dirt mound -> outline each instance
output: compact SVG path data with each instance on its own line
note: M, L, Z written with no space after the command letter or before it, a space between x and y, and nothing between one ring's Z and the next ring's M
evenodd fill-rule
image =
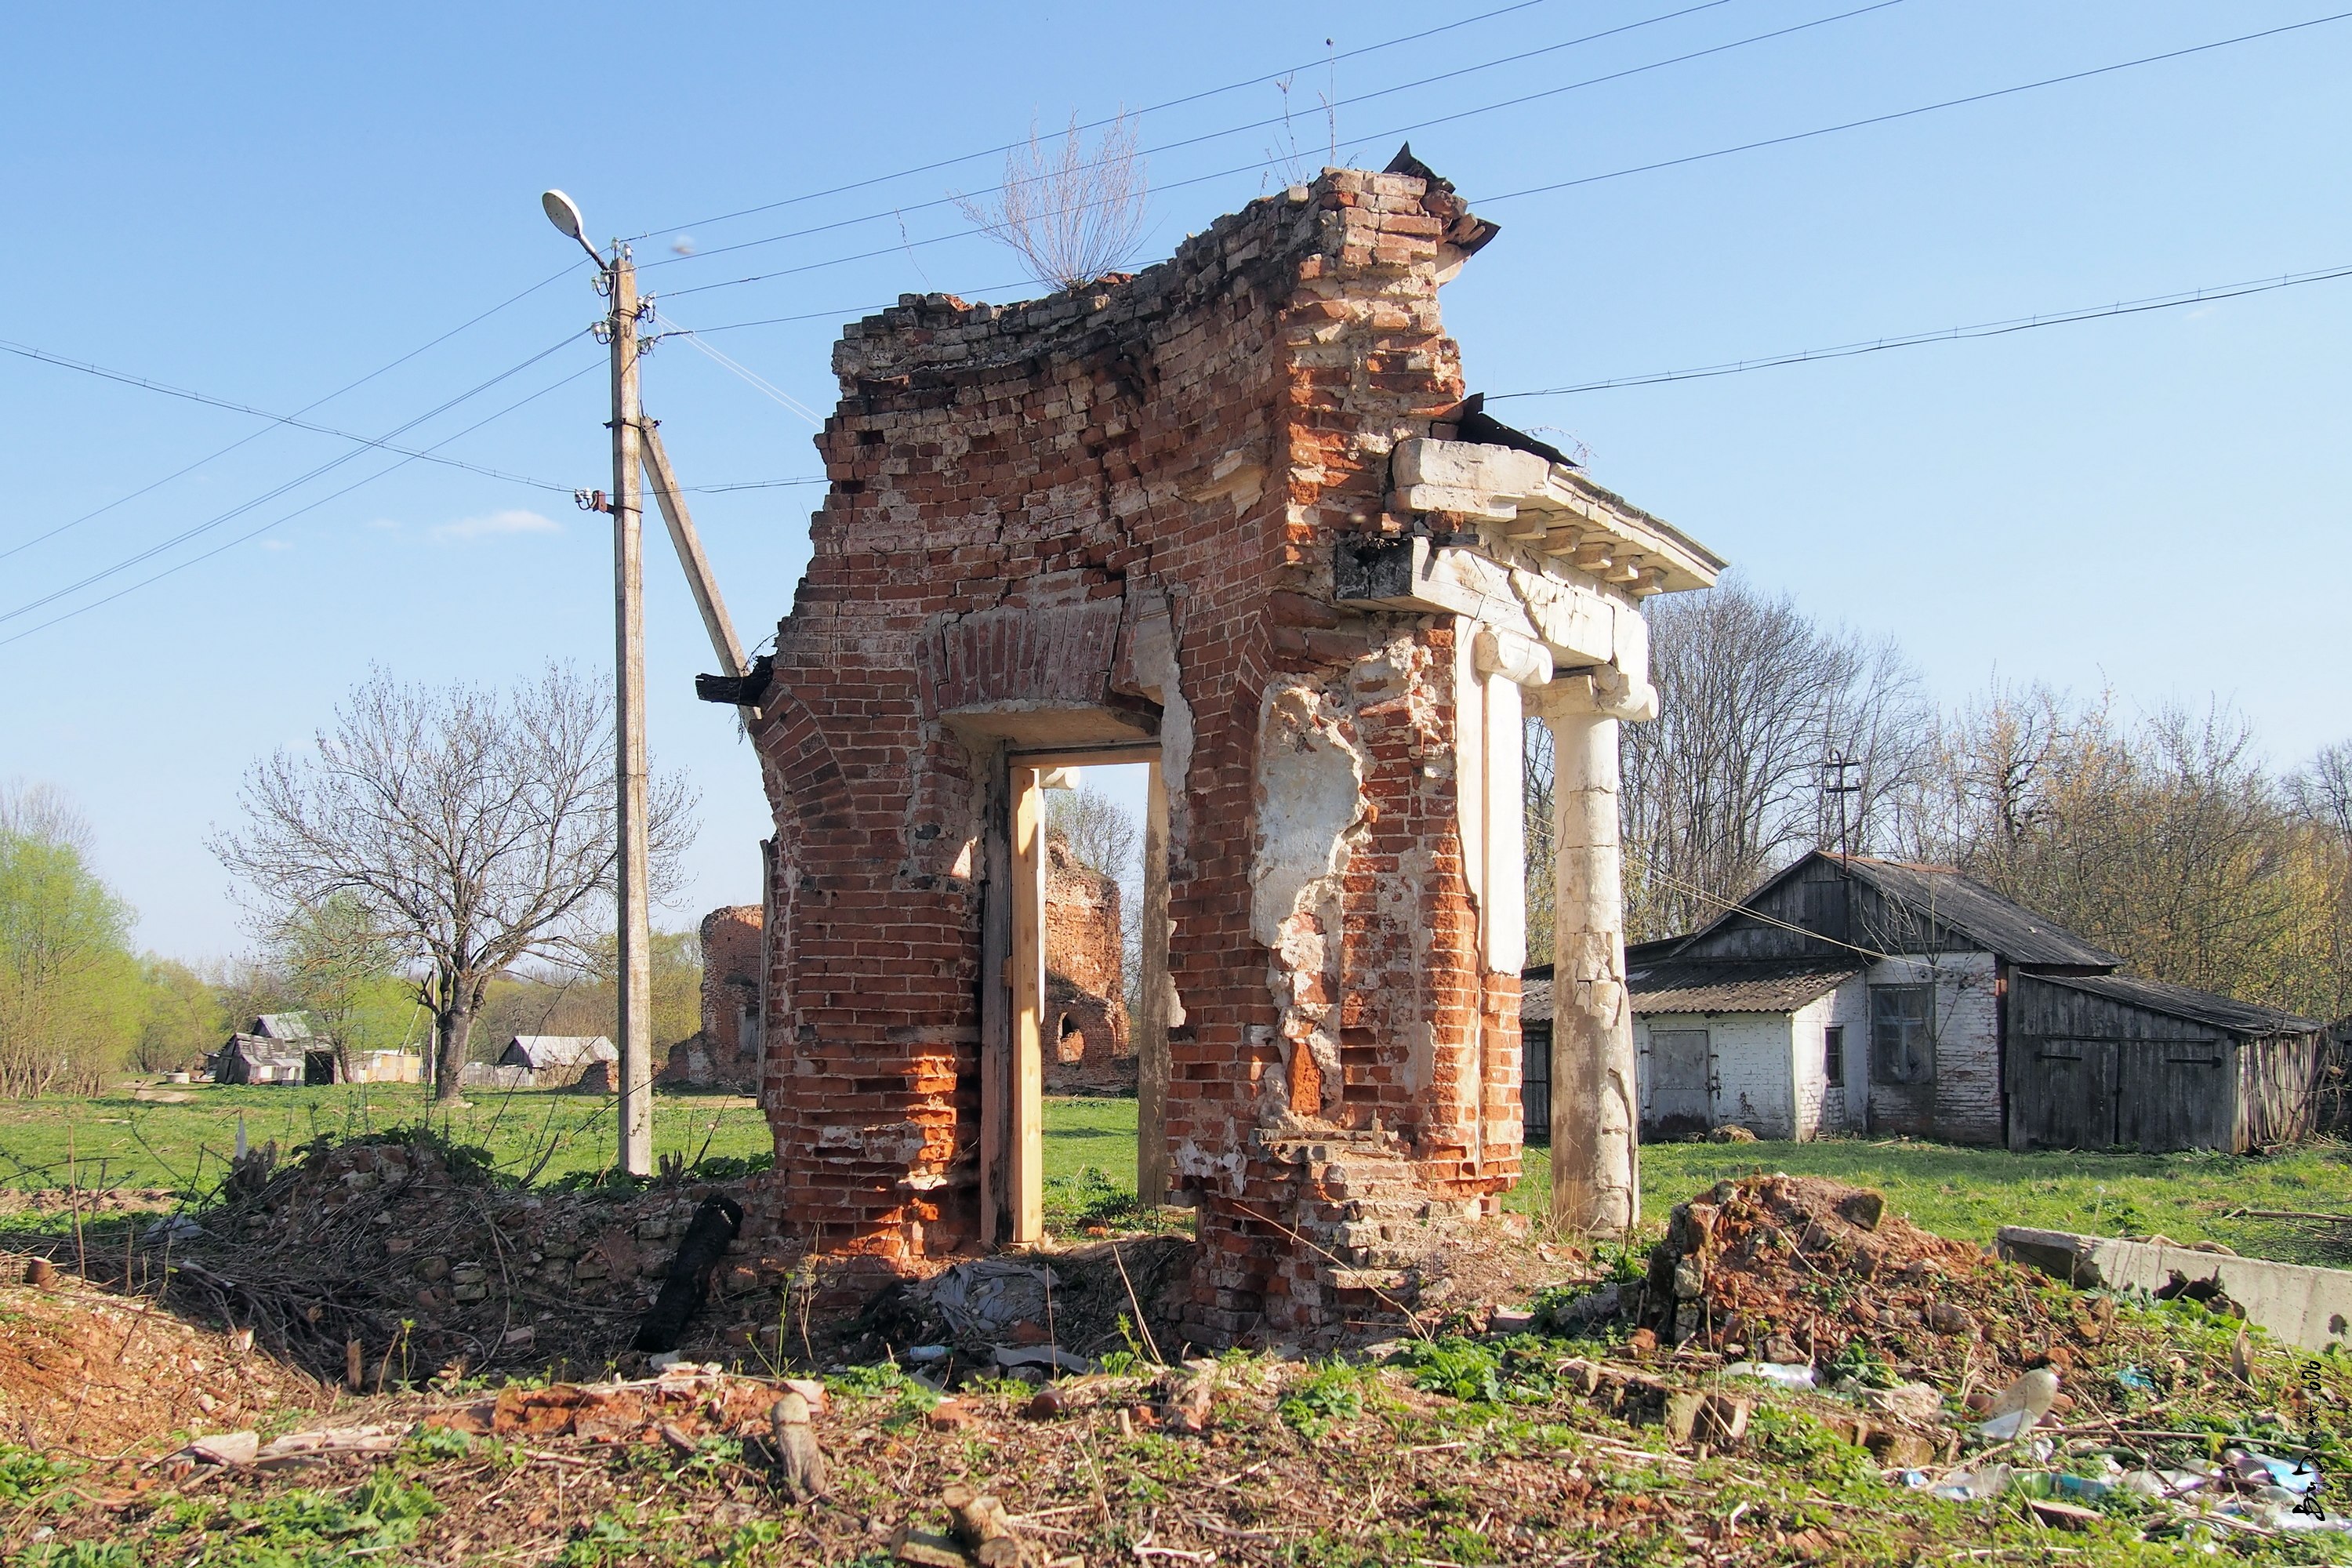
M658 1291L698 1205L721 1185L689 1182L538 1194L495 1183L466 1150L412 1133L308 1146L284 1165L260 1152L239 1163L218 1204L166 1222L175 1298L257 1332L265 1343L327 1376L341 1370L349 1340L360 1340L371 1376L381 1363L390 1382L422 1378L457 1360L472 1370L551 1364L597 1368L624 1354L641 1317ZM796 1255L743 1238L715 1272L711 1300L689 1325L683 1351L704 1357L754 1353L762 1323L775 1344L778 1294L789 1285ZM724 1184L740 1198L746 1183Z
M252 1349L251 1336L197 1328L149 1300L105 1294L62 1276L59 1288L0 1287L0 1438L36 1449L95 1457L117 1454L178 1430L224 1431L254 1425L319 1400L320 1385Z
M1881 1194L1824 1180L1775 1174L1718 1183L1709 1193L1674 1208L1665 1238L1652 1251L1638 1316L1665 1342L1748 1358L1822 1366L1888 1367L1948 1385L1999 1386L2022 1369L2095 1357L2114 1328L2113 1301L2051 1293L2027 1270L1994 1258L1974 1246L1932 1235L1885 1211Z

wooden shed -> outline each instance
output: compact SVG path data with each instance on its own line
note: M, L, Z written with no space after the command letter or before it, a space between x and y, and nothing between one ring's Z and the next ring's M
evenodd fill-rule
M235 1033L209 1060L213 1080L225 1084L330 1085L338 1081L337 1058L332 1040L314 1034L306 1016L296 1012L257 1016L248 1029Z
M2312 1020L2178 985L2114 974L2065 976L2020 973L2011 983L2007 1092L2011 1148L2133 1148L2150 1152L2200 1148L2239 1152L2300 1141L2318 1131L2322 1083L2329 1066L2325 1026Z

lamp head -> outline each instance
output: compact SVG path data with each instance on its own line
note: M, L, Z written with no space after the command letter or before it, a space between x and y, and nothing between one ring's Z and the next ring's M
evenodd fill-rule
M561 189L549 189L541 196L542 207L551 224L561 232L575 240L602 267L604 261L584 237L584 221L577 205Z

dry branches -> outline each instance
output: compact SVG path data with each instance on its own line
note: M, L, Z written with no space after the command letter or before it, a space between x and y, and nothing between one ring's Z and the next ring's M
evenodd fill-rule
M1081 287L1115 269L1131 255L1145 223L1148 188L1133 121L1124 113L1108 123L1091 151L1074 114L1065 138L1052 146L1041 142L1034 128L1028 142L1008 152L1003 184L992 197L985 201L957 195L958 208L980 231L1019 254L1034 279L1061 289Z

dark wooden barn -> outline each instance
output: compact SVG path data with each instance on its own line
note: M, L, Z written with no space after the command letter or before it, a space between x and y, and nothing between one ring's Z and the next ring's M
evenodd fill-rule
M2025 973L2011 980L2008 1064L2011 1146L2015 1149L2133 1147L2150 1152L2207 1147L2238 1152L2297 1142L2318 1131L2323 1083L2329 1063L2324 1026L2276 1010L2168 984L2118 975L2055 976Z
M1643 1137L1654 1139L1735 1121L1772 1139L1891 1133L2011 1147L2252 1150L2351 1125L2352 1019L2331 1034L2314 1021L2185 987L2117 974L2120 958L1951 868L1813 852L1776 874L1698 932L1627 946L1626 973L1640 1057ZM1551 969L1538 964L1525 971L1522 1030L1527 1137L1538 1142L1549 1134Z

